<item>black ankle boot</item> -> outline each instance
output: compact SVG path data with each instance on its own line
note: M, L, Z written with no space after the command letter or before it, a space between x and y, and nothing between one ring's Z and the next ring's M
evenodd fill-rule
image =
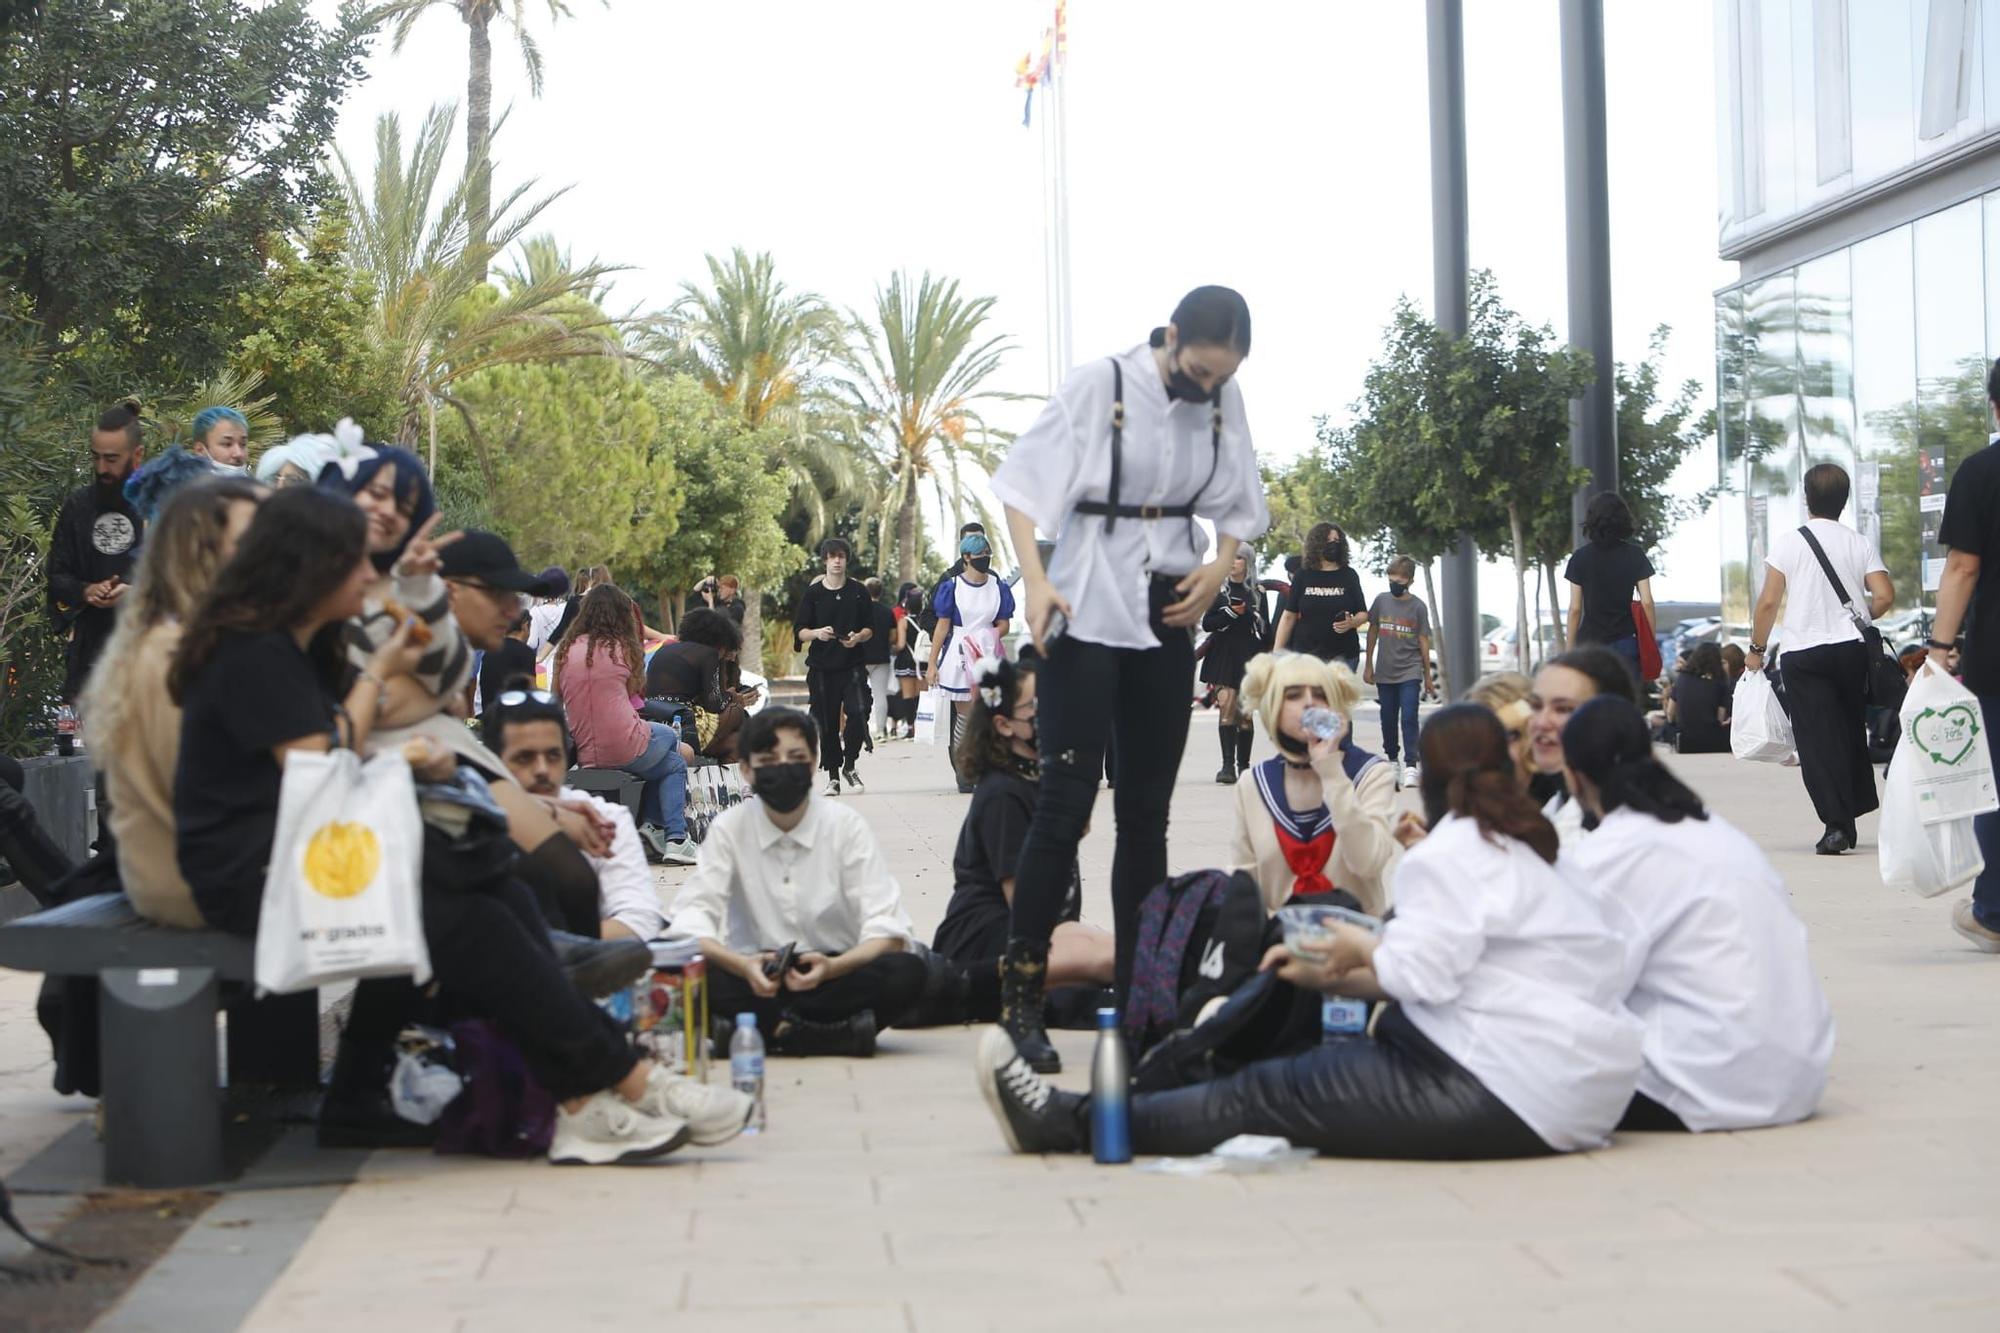
M910 1028L951 1026L966 1023L969 1019L971 980L963 966L917 942L910 951L926 965L926 980L923 995L911 1012L894 1022L892 1026Z
M1216 783L1231 786L1237 781L1238 765L1236 754L1237 728L1228 722L1218 722L1218 732L1223 763L1216 776Z
M835 1022L818 1022L806 1020L789 1011L781 1015L769 1039L770 1054L799 1057L824 1056L845 1056L871 1059L875 1053L877 1026L873 1011L864 1009L846 1019Z
M1001 961L1001 1027L1008 1033L1021 1057L1038 1073L1060 1073L1061 1059L1047 1038L1044 1023L1044 997L1049 946L1046 940L1036 941L1019 935L1010 938Z
M338 1043L334 1064L320 1108L317 1127L317 1144L324 1148L421 1148L434 1146L437 1128L404 1119L396 1113L387 1086L395 1058L394 1048L373 1043L361 1044L343 1036Z
M1254 735L1253 728L1248 725L1243 725L1238 728L1237 751L1237 767L1239 776L1251 768L1251 754Z

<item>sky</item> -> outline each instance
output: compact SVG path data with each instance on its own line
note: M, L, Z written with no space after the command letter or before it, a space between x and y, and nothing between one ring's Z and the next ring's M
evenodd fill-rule
M733 246L770 251L787 282L858 310L896 269L955 276L966 293L995 296L994 325L1015 343L996 388L1045 393L1041 133L1025 129L1013 69L1049 22L1054 0L670 3L666 0L570 0L574 18L552 24L543 4L525 6L547 66L542 98L532 99L517 46L495 25L496 185L532 178L567 191L542 217L575 254L623 264L612 305L662 306ZM1138 343L1192 286L1219 282L1242 290L1255 317L1255 347L1239 378L1260 454L1283 461L1312 446L1317 416L1346 420L1398 297L1429 307L1432 286L1424 6L1421 0L1236 0L1072 0L1067 78L1073 346L1083 360ZM1606 0L1614 345L1620 361L1642 357L1652 328L1672 324L1665 381L1698 380L1713 398L1712 291L1734 277L1718 258L1711 5ZM1515 309L1562 332L1566 308L1559 38L1554 0L1466 0L1470 254ZM365 177L378 115L393 110L410 130L434 101L464 101L465 27L443 4L396 54L381 40L343 111L336 142ZM1655 599L1714 600L1720 536L1712 514L1679 532L1664 551ZM1512 618L1512 569L1482 566L1481 609ZM1713 443L1682 470L1689 491L1714 478ZM1024 426L1035 407L1012 403L993 414L1000 425Z

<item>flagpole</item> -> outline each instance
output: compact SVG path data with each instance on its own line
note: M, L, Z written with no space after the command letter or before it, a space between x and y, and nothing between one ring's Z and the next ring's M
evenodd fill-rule
M1057 379L1065 378L1074 364L1073 354L1067 184L1067 66L1063 63L1051 86L1053 131L1055 138L1055 277L1058 297L1059 337L1057 356Z

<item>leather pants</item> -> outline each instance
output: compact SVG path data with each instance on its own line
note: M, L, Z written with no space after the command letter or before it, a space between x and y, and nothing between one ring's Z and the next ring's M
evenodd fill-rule
M1372 1158L1477 1160L1547 1155L1555 1151L1471 1074L1422 1035L1395 1004L1389 1004L1376 1023L1375 1036L1324 1044L1298 1055L1262 1061L1221 1079L1170 1091L1134 1096L1131 1108L1131 1142L1138 1154L1198 1155L1241 1133L1280 1136L1328 1155Z

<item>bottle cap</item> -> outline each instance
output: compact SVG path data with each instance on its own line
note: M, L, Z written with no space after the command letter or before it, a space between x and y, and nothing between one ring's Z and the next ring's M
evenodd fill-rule
M1116 1028L1118 1024L1118 1010L1113 1007L1101 1007L1096 1010L1097 1020L1097 1027L1101 1029Z
M755 1012L741 1012L736 1017L736 1025L740 1028L747 1027L755 1030L757 1023Z

